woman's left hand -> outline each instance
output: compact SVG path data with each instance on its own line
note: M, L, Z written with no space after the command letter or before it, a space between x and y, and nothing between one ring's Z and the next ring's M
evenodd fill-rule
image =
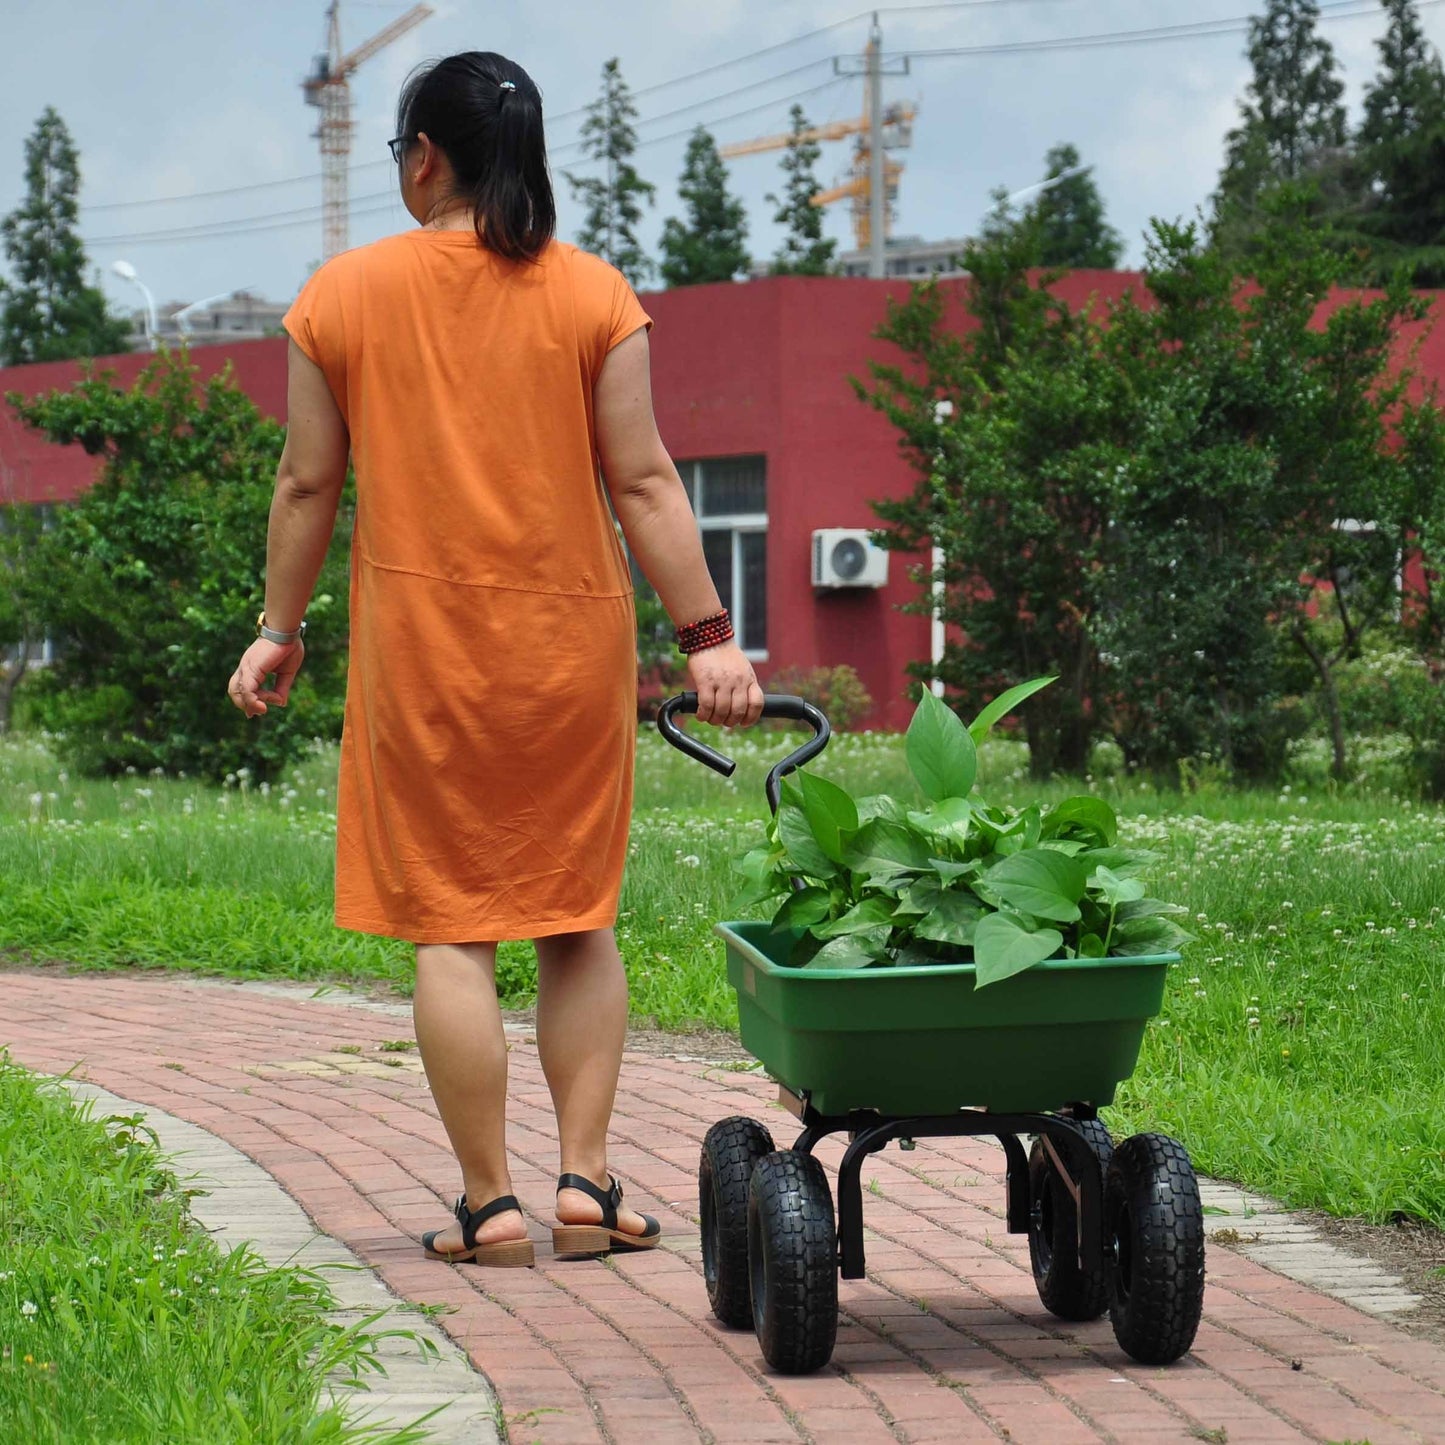
M286 706L292 685L304 659L305 649L301 640L284 645L259 639L246 650L228 685L228 694L234 705L249 717L264 715L268 710L268 704ZM274 687L265 687L266 677L273 672L275 676Z

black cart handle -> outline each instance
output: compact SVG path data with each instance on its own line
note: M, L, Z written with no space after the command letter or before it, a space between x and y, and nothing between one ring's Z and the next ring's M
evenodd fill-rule
M767 776L765 787L770 809L776 814L780 802L782 778L822 752L831 737L831 727L826 717L818 708L801 697L777 694L765 694L762 717L787 719L809 723L815 735L774 766ZM666 701L659 710L657 724L659 732L674 747L726 777L731 777L736 770L736 762L681 730L674 721L675 715L695 715L698 707L697 693L685 692Z

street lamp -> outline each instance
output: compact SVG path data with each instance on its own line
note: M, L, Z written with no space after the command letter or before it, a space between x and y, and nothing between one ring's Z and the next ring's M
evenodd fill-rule
M176 324L179 332L183 337L191 334L189 322L192 313L205 308L228 300L234 297L245 294L250 288L243 287L216 294L191 303L177 311L172 318Z
M1087 172L1091 167L1087 165L1079 165L1064 170L1060 174L1007 195L1003 201L1004 206L1011 205L1032 193L1046 191L1069 179Z
M933 678L931 689L938 698L944 697L944 684L940 671L946 644L946 631L944 617L946 602L946 589L943 578L945 559L943 549L934 544L931 553L931 560L934 577L932 592L931 655ZM941 399L934 402L933 419L936 426L941 427L955 413L952 399ZM941 466L941 448L935 455L935 467Z
M135 267L126 260L116 260L111 267L115 274L134 285L142 292L146 305L146 336L149 349L156 350L158 337L158 328L156 308L154 298L150 290L140 279Z

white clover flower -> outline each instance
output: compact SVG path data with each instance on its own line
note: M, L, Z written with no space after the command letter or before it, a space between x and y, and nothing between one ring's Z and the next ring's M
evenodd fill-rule
M694 854L690 854L681 858L681 863L685 866L694 868L700 866L701 860L699 856Z
M96 1255L92 1255L87 1261L87 1265L93 1267L101 1265L102 1261L100 1257Z
M23 1317L32 1318L38 1313L38 1306L32 1301L27 1299L21 1302L20 1311Z

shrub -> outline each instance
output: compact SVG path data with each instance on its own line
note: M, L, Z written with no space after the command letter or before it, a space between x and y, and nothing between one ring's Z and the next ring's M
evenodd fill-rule
M163 354L125 391L105 376L88 375L72 388L32 399L8 398L23 420L58 444L79 444L104 459L99 481L57 517L40 541L39 604L42 623L59 645L59 659L27 683L27 713L36 723L60 735L61 753L77 768L93 774L162 769L218 778L246 766L258 780L274 776L315 736L335 737L341 726L347 633L345 558L348 501L317 588L302 683L287 708L273 712L263 729L250 724L225 697L226 681L250 638L253 619L262 606L268 508L284 435L223 373L201 387L186 355Z
M808 669L789 667L773 672L764 685L767 692L801 696L822 710L836 730L847 731L872 710L873 701L854 668L846 664L831 667L825 666ZM792 727L786 721L770 720L769 727Z

